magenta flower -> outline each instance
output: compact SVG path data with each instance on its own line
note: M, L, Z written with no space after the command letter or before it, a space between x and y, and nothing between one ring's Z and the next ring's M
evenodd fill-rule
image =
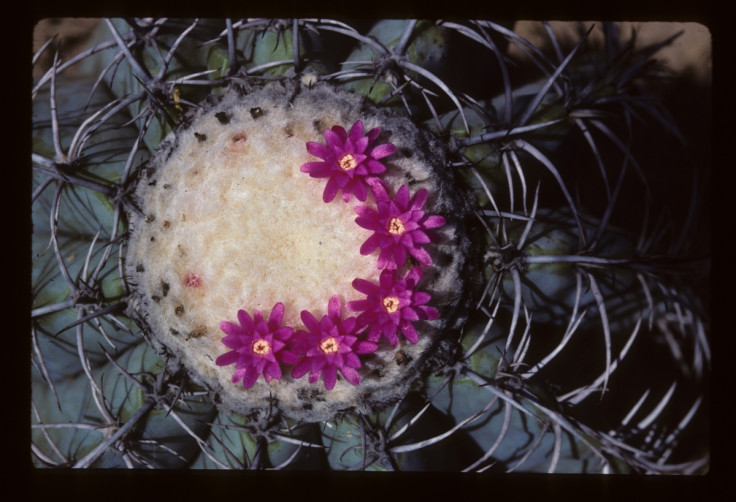
M405 184L400 187L394 200L389 199L384 183L374 177L368 181L377 203L377 210L364 206L357 206L355 210L358 216L355 220L358 225L375 233L363 243L360 249L361 255L367 255L380 248L377 265L379 269L385 268L394 269L404 266L407 252L423 265L431 265L431 256L422 246L432 240L425 230L445 225L445 218L437 215L425 216L425 212L421 209L426 201L428 193L426 189L421 189L409 200L409 190Z
M297 331L293 338L292 350L305 356L292 370L292 378L299 378L309 372L309 383L315 383L322 375L326 390L332 390L336 382L338 369L346 380L356 386L360 384L360 376L356 370L362 366L358 354L373 353L377 347L375 343L368 341L359 341L355 335L357 326L354 316L341 321L341 304L338 296L332 296L328 304L328 314L319 321L308 311L301 311L301 319L310 332Z
M398 339L397 335L399 328L406 339L413 344L418 343L418 334L412 323L419 320L433 320L439 318L439 313L435 308L425 305L431 298L428 293L414 290L422 276L422 266L416 266L409 271L404 279L397 280L395 270L385 269L381 274L377 285L363 279L356 278L352 284L355 289L367 295L366 299L348 302L346 306L347 310L364 312L357 317L358 329L370 324L367 340L378 342L383 335L393 347L397 346Z
M363 133L364 127L361 121L356 121L351 128L349 134L340 126L333 126L331 130L324 130L326 145L314 142L307 142L306 146L309 153L324 160L323 161L309 162L301 166L300 170L315 178L329 178L323 194L323 200L327 203L332 201L337 193L341 188L343 200L347 203L353 194L360 201L366 201L367 192L364 183L365 177L386 171L386 167L377 160L395 153L396 147L392 144L388 143L369 148L370 143L376 140L380 132L380 128L372 128L364 137Z
M263 317L260 311L255 311L253 319L245 310L239 310L237 315L240 326L226 321L220 322L220 329L227 335L221 340L225 345L233 350L219 356L216 360L217 366L226 366L235 363L236 368L232 378L233 384L243 380L243 386L247 389L253 386L261 373L268 383L273 379L280 379L282 375L280 363L295 364L300 360L297 356L285 348L287 342L293 334L293 327L280 327L284 313L284 307L283 303L276 303L273 308L267 321Z

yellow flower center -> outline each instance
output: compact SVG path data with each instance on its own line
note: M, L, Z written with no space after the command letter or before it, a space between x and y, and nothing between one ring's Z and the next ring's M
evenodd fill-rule
M393 313L397 311L399 307L399 301L398 297L387 297L383 298L382 303L385 309L389 314Z
M339 348L339 344L334 337L330 337L323 340L320 344L320 348L323 352L327 354L331 354L337 352Z
M263 356L269 354L271 351L271 346L269 342L265 340L258 340L253 343L252 348L252 352L259 355Z
M401 219L394 217L388 222L387 229L390 234L397 235L402 235L405 231L405 226Z
M342 170L347 171L356 167L357 163L353 155L348 153L341 157L338 163L339 166Z

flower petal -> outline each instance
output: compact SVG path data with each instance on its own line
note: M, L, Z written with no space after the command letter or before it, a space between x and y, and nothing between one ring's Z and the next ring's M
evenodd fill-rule
M431 241L428 235L420 230L415 230L409 234L413 242L413 243L422 244L430 243Z
M376 320L376 313L372 311L373 305L372 303L369 307L370 310L368 310L359 315L357 319L358 326L362 328L370 324L374 324ZM371 327L371 333L375 331L374 329L379 327L375 325ZM369 334L369 338L371 338L370 333Z
M281 350L285 347L285 343L279 340L275 339L271 336L269 336L271 345L271 352L266 356L270 361L275 361L275 354Z
M310 384L317 382L322 374L322 370L320 369L321 370L313 371L311 372L309 377L308 380Z
M439 318L439 312L434 307L426 306L421 306L416 307L422 311L424 321L425 320L434 320Z
M413 321L418 321L420 318L417 312L411 307L407 307L401 310L401 316L404 320Z
M396 347L398 343L397 328L395 325L391 324L391 327L389 331L384 330L383 334L385 339L387 340L392 347Z
M308 332L300 330L294 332L294 333L290 340L289 346L289 350L297 354L306 354L309 348L312 344L310 339L313 335Z
M300 313L300 317L305 326L308 328L311 333L318 333L320 328L319 327L319 323L312 313L306 310L302 310ZM304 333L303 331L298 333Z
M323 376L325 388L328 390L332 390L334 388L337 378L337 368L334 366L326 366L323 371Z
M344 378L352 384L356 386L360 385L360 377L356 370L352 368L347 366L343 366L340 371Z
M357 354L367 354L375 352L377 349L377 344L371 341L365 340L359 341L354 345L354 352Z
M339 321L341 314L341 303L340 299L338 295L333 295L328 302L328 314L330 318L335 318Z
M356 153L361 153L365 151L369 143L369 138L364 136L363 137L359 137L351 141ZM367 156L363 155L364 159ZM351 133L352 136L352 130Z
M357 320L353 317L349 317L342 321L340 328L342 333L346 334L346 339L351 338L356 338L348 335L354 333L356 328ZM353 340L349 342L351 346L355 341Z
M244 376L246 372L246 368L244 367L245 368L240 368L235 371L231 379L232 383L237 383L243 380Z
M253 315L253 319L255 326L255 332L259 332L264 334L268 332L268 327L264 321L264 318L261 311L256 310Z
M363 215L356 217L355 221L357 225L368 230L373 230L375 231L382 230L382 226L375 215L370 214L371 209L365 208L367 210L361 210L358 214L363 213ZM356 206L356 213L359 207L366 207L364 206Z
M242 336L248 333L240 326L227 321L223 321L218 325L222 331L228 335L237 336Z
M347 135L345 131L342 127L338 126L333 126L332 130L325 130L324 135L327 146L332 150L338 149L342 149L346 139L347 139Z
M386 172L386 166L380 162L370 158L365 161L363 165L365 166L368 173L373 174L380 174Z
M441 226L445 225L446 221L444 217L437 215L433 215L428 217L422 222L422 226L428 229L441 227Z
M360 255L369 255L379 246L379 242L380 236L375 233L370 237L361 245L360 250Z
M389 294L395 282L396 276L395 271L385 270L380 273L379 280L380 289L384 296Z
M311 362L308 358L304 358L296 364L292 370L291 374L292 378L296 379L300 378L305 374L311 369Z
M430 301L431 297L428 293L424 292L415 292L413 295L412 302L414 306L421 305L422 305Z
M354 145L358 139L359 139L363 136L364 126L361 120L357 120L352 126L348 138Z
M409 287L412 288L418 283L422 276L423 272L421 266L414 266L409 272L404 279Z
M324 145L320 143L310 141L306 143L306 148L308 152L312 155L323 159L324 160L330 160L334 158L334 154L332 150Z
M356 199L362 202L366 200L367 196L367 191L364 184L360 178L354 178L350 184L351 191L353 195L355 195Z
M397 192L395 197L394 202L399 209L403 212L408 209L409 199L409 190L406 185L402 185Z
M338 187L342 189L351 181L351 177L344 172L340 171L332 175L331 180L334 180Z
M321 354L317 357L310 357L311 367L311 371L316 372L320 374L327 363L326 358L318 347L316 350Z
M345 304L345 309L351 312L361 312L369 310L373 307L373 304L367 300L354 300Z
M333 330L335 330L335 324L331 316L324 315L320 322L320 337L322 340L325 336L329 336L331 335L333 336L337 333L333 333Z
M413 325L410 322L406 321L402 323L401 328L403 334L406 339L413 344L416 344L418 341L418 335Z
M377 294L379 290L377 286L369 281L359 278L357 278L352 281L353 288L364 294L369 295Z
M269 322L270 327L272 325L275 330L280 325L282 321L285 309L283 303L278 302L273 307L269 317Z
M409 253L421 264L427 266L431 264L432 262L431 258L427 251L420 247L413 247L408 249Z
M359 205L354 208L355 213L359 215L359 217L363 217L369 219L367 218L374 220L379 218L379 214L373 209L367 206L363 205Z
M299 363L301 359L297 355L290 351L285 349L280 351L277 355L277 359L281 362L285 364L292 365Z
M238 320L241 326L249 333L253 333L255 329L254 321L248 313L244 310L239 310L237 314Z
M215 362L217 366L227 366L236 363L241 356L235 351L231 351L221 355L217 357Z
M359 358L353 351L348 353L344 354L344 360L342 365L339 365L340 368L348 367L355 368L361 368L361 363Z
M260 375L260 373L253 366L249 366L246 370L243 379L243 386L247 389L252 387L255 383Z
M388 247L382 249L379 255L377 262L377 269L383 269L385 268L390 269L397 269L396 264L393 258L393 249Z
M426 202L428 195L428 191L424 188L417 191L411 201L411 205L407 207L413 210L420 210Z
M405 232L402 237L405 237L411 239L411 233L420 229L420 225L414 221L408 213L404 213L400 218L404 225Z
M390 201L388 194L385 187L383 183L380 179L374 177L366 178L366 182L370 187L374 195L374 197L377 203L386 202Z
M395 246L394 249L394 263L395 263L393 268L401 268L404 264L406 260L406 253L407 249L403 246ZM414 248L409 248L410 252Z
M279 340L286 341L292 336L294 329L290 326L285 326L273 331L273 335Z
M370 326L369 332L367 336L366 342L374 343L374 344L379 342L383 333L381 327L378 323L375 323Z
M390 143L385 143L387 144L383 144L375 146L370 152L370 156L375 159L380 159L391 155L396 152L397 148L396 146Z
M325 162L309 162L304 164L300 167L300 171L305 173L309 173L311 177L315 178L319 178L328 177L330 174L330 167L332 164Z
M334 177L330 177L325 187L323 194L323 200L326 204L333 200L339 189L339 187Z
M282 374L281 368L278 362L270 362L266 367L264 372L264 376L268 382L271 379L281 379Z

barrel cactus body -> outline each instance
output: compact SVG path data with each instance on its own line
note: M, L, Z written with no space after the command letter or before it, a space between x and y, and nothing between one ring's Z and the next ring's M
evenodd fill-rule
M86 47L74 56L59 52L52 39L38 49L33 62L48 60L51 68L38 70L33 85L31 383L32 458L35 466L217 469L625 473L701 473L709 471L707 386L710 372L709 279L707 155L694 150L658 97L663 76L654 58L670 39L646 46L620 39L617 25L591 26L569 47L544 23L550 46L539 48L507 25L492 22L385 20L352 24L340 20L101 19ZM591 41L595 35L604 38L605 50Z

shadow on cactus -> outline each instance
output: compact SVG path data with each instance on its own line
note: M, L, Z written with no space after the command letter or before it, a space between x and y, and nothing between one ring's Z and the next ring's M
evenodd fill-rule
M645 48L619 39L614 25L590 26L575 46L565 47L549 29L550 47L535 47L508 25L489 22L382 20L365 27L331 20L101 20L86 49L65 59L58 53L33 86L32 456L37 467L111 467L629 473L704 473L709 469L707 384L710 370L707 223L703 204L709 193L707 156L694 152L654 90L664 77L653 56L672 39ZM589 41L591 30L602 30L607 52ZM34 62L57 50L51 39L34 55Z

